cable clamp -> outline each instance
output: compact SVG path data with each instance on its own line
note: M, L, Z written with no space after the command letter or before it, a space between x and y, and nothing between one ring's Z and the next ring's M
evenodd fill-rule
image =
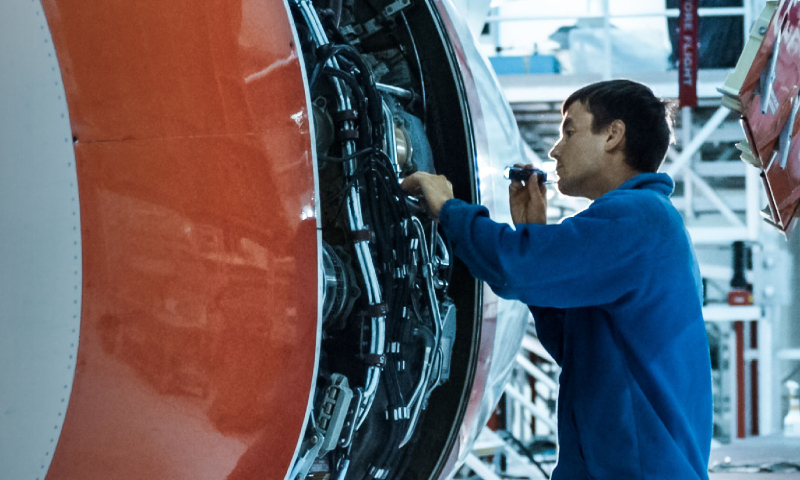
M351 240L353 243L364 242L374 242L374 235L371 229L366 228L359 230L352 230L350 233Z
M365 354L363 357L364 363L369 366L374 366L382 368L386 365L386 358L385 354L377 355L379 354Z
M354 121L358 119L358 111L354 109L343 110L335 111L332 116L335 121L338 122Z
M348 128L343 128L339 130L339 140L344 141L357 140L359 137L358 131L354 129Z

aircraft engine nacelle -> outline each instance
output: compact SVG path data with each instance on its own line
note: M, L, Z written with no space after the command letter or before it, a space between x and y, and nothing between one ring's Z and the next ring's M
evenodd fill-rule
M444 174L452 181L456 197L488 206L494 218L509 220L504 166L527 161L516 125L494 76L449 0L118 2L73 0L13 1L0 5L0 156L0 408L0 478L61 479L157 478L184 479L376 478L447 478L461 464L501 394L528 321L525 306L501 302L452 255L450 244L415 199L405 196L398 183L416 170Z

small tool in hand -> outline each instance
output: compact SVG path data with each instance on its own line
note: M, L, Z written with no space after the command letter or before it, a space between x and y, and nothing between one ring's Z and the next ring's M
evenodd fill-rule
M552 184L557 182L547 179L547 173L539 169L533 168L534 169L517 167L507 167L504 172L504 177L512 181L527 181L535 173L539 184Z

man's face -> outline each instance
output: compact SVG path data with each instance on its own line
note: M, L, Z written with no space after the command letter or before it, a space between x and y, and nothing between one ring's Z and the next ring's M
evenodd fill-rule
M595 191L603 165L602 161L606 136L605 132L593 133L591 128L593 116L583 103L576 101L570 105L562 120L560 139L548 154L557 162L558 187L561 192L566 195L594 198L593 192Z

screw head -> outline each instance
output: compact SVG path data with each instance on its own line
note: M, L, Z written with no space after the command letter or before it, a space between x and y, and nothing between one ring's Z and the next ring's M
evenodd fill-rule
M764 35L767 31L767 27L763 26L759 28L759 33L760 35Z

